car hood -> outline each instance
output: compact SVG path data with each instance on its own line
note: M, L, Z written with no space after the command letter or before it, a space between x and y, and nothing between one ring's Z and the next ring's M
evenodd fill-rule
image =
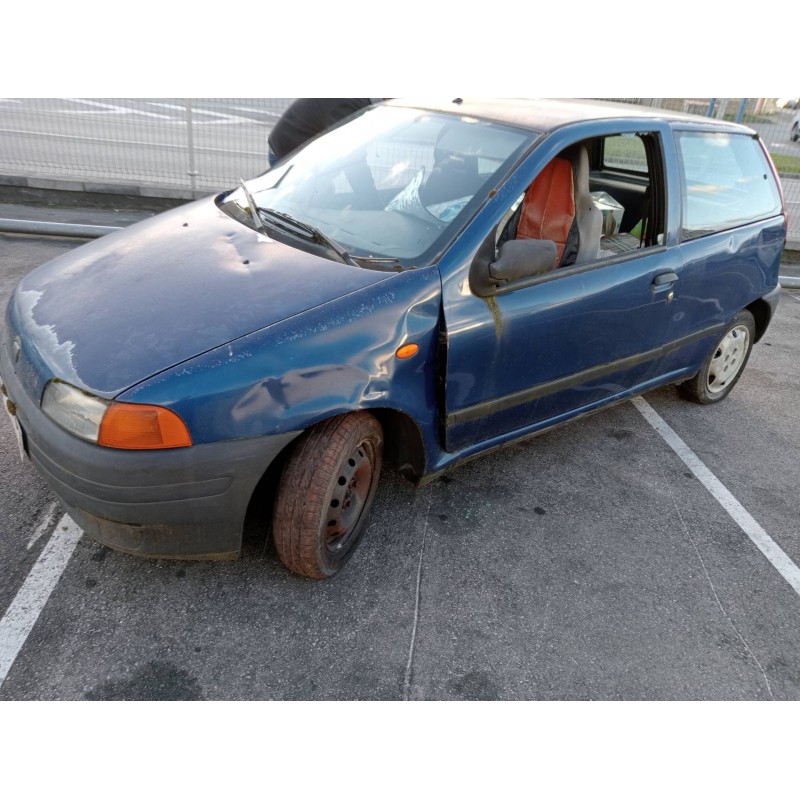
M83 246L44 265L25 276L12 297L10 316L32 363L39 363L40 382L54 376L107 399L159 372L237 338L390 277L389 274L342 264L293 248L254 231L225 215L210 197L173 210Z

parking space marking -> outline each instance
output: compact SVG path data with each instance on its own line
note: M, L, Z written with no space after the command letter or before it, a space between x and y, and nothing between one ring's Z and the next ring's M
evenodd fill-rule
M276 120L281 118L283 111L276 111L271 109L240 106L230 106L235 110L252 113L257 113L275 118Z
M795 301L800 302L800 295L796 294L792 292L786 292L786 294L794 299Z
M705 487L796 592L800 596L800 569L747 511L689 447L643 398L639 397L631 401L645 419L664 440Z
M27 545L27 549L30 550L46 531L50 529L53 523L57 505L57 501L53 501L48 507L45 513L45 517L35 530Z
M254 120L237 115L210 111L194 107L192 108L193 124L239 124L244 123L249 124L253 124ZM183 115L179 118L175 118L170 121L186 124L186 117L187 109L185 105L178 105L160 102L148 102L148 105L166 108L172 110L182 111ZM216 118L211 120L206 120L198 119L193 115L202 114Z
M58 523L50 540L46 545L0 622L0 686L1 688L14 662L63 572L83 532L69 516L64 515Z
M132 114L161 119L170 121L172 118L168 115L160 114L129 107L76 98L66 98L69 102L91 106L94 110L63 109L59 112L73 115L88 114L96 114L100 113L105 114L125 115Z
M163 142L153 142L122 139L114 139L106 137L93 137L81 135L50 133L17 129L10 129L0 128L0 133L6 133L33 136L40 138L49 138L69 140L84 142L95 142L109 146L128 145L148 147L152 149L159 149L186 150L188 145ZM263 153L255 151L240 150L236 151L231 148L221 148L201 146L195 146L195 152L231 154L262 157Z

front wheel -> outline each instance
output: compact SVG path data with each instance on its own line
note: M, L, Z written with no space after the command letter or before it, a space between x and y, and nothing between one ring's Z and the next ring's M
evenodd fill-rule
M791 129L790 137L791 141L796 142L800 136L800 130L798 126L798 123L794 123Z
M697 375L691 380L681 384L679 388L684 396L695 402L706 404L718 402L728 395L743 373L751 352L755 334L755 323L752 314L744 309L736 315L707 357Z
M299 437L286 463L279 484L273 512L273 536L280 560L291 572L313 579L331 578L342 568L355 550L363 535L369 511L378 484L383 458L383 431L373 414L361 411L327 420L311 428Z

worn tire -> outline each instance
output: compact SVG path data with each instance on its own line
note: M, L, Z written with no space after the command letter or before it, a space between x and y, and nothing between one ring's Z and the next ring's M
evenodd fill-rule
M273 536L279 558L290 571L310 579L324 579L336 574L353 554L363 535L380 474L383 458L383 430L373 414L361 411L329 419L311 428L298 438L281 475L273 512Z
M678 386L681 394L688 399L701 404L709 404L719 402L729 394L743 373L750 356L755 335L755 323L752 314L744 309L736 315L710 351L697 375L692 379Z

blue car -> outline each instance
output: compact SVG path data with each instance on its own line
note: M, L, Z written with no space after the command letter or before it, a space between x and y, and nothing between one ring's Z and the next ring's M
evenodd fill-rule
M101 542L128 553L160 558L232 558L240 552L245 514L254 498L270 498L276 552L289 571L318 580L339 572L361 540L384 460L418 484L472 457L669 383L698 403L717 403L731 391L773 315L778 301L778 268L788 223L774 166L755 132L743 126L635 106L573 101L455 101L413 104L397 100L369 108L291 154L266 173L217 196L193 202L76 249L33 271L22 280L6 308L0 367L7 409L25 451L81 528Z

